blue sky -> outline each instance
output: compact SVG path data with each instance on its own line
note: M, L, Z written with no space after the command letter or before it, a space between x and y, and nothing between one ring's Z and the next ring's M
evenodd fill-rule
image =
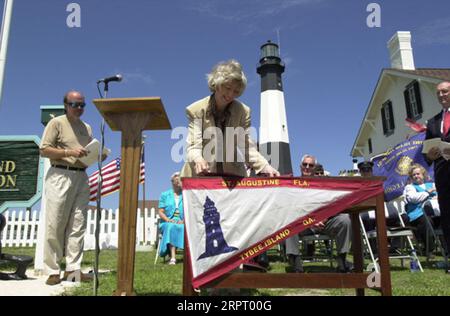
M299 174L300 157L306 153L314 154L333 175L352 166L350 151L382 67L391 67L386 43L396 31L411 31L416 67L449 68L450 29L448 0L434 0L430 2L415 0L377 1L381 8L381 28L369 28L366 23L368 4L376 1L348 0L183 0L132 0L83 0L75 1L53 0L30 1L16 0L13 13L2 101L0 107L0 135L42 135L43 128L40 123L40 105L61 104L62 95L69 89L78 89L84 92L89 104L83 117L93 128L98 137L101 118L91 101L98 96L95 84L97 79L118 73L123 73L124 82L111 84L110 97L130 97L161 96L173 128L186 125L185 106L209 94L205 76L218 61L234 58L242 62L250 84L240 100L251 107L253 125L259 128L260 80L256 72L261 46L268 40L277 41L277 29L280 33L282 57L286 64L286 71L283 77L288 124L294 173ZM146 132L147 198L155 199L170 186L169 176L183 165L173 162L170 155L171 148L178 141L171 139L171 131ZM81 6L81 28L68 28L66 7L73 1ZM120 134L106 129L106 145L112 149L112 158L120 154ZM118 193L103 200L104 207L118 207Z

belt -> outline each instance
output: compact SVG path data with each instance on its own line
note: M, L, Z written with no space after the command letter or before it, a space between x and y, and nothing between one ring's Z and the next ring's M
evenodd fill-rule
M68 170L75 171L84 171L87 169L85 168L80 168L72 167L61 165L52 165L52 167L57 168Z

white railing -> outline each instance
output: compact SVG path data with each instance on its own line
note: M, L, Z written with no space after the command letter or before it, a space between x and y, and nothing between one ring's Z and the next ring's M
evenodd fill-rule
M7 211L3 214L8 221L0 237L1 241L3 247L34 247L37 243L37 234L39 222L39 212L36 210L32 211L26 210L15 210L11 211ZM157 226L159 217L154 207L148 210L147 207L142 214L141 209L137 209L136 246L154 246L158 237L158 231ZM103 210L101 216L99 242L101 249L116 249L118 246L118 230L119 210ZM96 211L88 210L87 217L87 229L86 229L84 250L91 250L95 249L95 231Z
M0 237L1 237L2 247L31 247L35 245L37 241L37 231L39 220L38 216L38 212L36 210L31 212L29 211L7 211L3 214L7 221L6 225Z

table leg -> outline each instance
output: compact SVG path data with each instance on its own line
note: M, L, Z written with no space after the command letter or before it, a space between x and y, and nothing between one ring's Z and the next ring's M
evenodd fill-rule
M388 254L387 235L387 231L385 217L384 194L379 194L376 199L376 215L378 247L378 254L380 266L381 288L381 292L383 296L391 296L392 294L390 272L389 259Z

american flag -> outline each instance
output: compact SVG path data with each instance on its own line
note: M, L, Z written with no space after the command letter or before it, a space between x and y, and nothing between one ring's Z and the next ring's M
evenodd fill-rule
M121 158L116 158L102 168L102 174L103 180L101 190L101 195L102 197L110 194L120 189L120 178ZM90 196L90 201L95 201L97 197L98 177L98 170L89 176ZM140 167L140 183L143 183L145 180L145 162L143 156Z

